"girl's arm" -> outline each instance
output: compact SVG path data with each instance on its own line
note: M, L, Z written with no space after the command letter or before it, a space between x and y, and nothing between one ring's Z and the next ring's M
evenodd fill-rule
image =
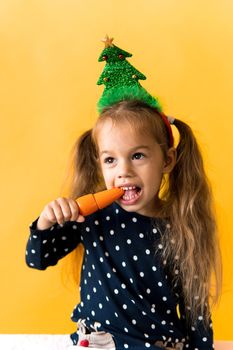
M48 266L55 265L59 260L70 252L80 243L81 237L82 222L84 221L84 217L80 215L77 203L73 199L60 198L47 204L43 210L39 218L35 221L33 223L30 228L30 236L27 243L26 256L26 264L30 267L42 270L46 269Z
M29 267L35 268L40 270L44 270L49 266L56 265L59 260L75 249L80 242L81 238L82 224L75 221L70 221L63 224L62 225L56 224L52 226L48 229L42 230L37 230L37 225L38 219L34 221L30 227L30 235L27 243L26 252L26 262Z

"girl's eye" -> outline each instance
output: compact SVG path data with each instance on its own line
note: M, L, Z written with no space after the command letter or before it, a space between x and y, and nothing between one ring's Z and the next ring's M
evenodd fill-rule
M142 153L138 152L139 153L135 153L132 158L138 160L142 159L146 156Z
M104 163L107 164L112 164L114 162L114 158L112 157L107 157L104 159Z

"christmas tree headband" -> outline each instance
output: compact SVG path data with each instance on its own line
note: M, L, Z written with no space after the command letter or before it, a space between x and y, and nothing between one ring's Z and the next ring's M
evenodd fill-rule
M125 100L139 100L156 109L162 118L166 126L168 133L170 142L170 146L173 146L174 142L172 131L170 124L174 123L174 119L166 116L163 112L158 100L151 95L143 88L139 82L139 80L144 80L147 78L143 74L134 68L125 58L130 57L133 55L112 44L113 38L106 37L102 40L105 43L105 47L98 59L99 62L105 61L106 63L105 67L96 85L106 85L103 93L98 102L98 111L101 113L103 109L116 103Z

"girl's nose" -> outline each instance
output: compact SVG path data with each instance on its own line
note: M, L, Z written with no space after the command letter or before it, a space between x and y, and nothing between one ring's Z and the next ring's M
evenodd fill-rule
M124 178L131 177L133 176L132 171L132 169L129 163L130 162L124 161L123 161L119 164L118 173L118 178Z

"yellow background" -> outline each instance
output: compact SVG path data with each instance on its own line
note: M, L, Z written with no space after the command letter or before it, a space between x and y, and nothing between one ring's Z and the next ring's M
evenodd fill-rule
M100 1L88 0L0 0L0 112L1 188L0 253L1 282L0 293L0 333L63 333L72 332L75 326L69 319L73 306L77 303L77 289L70 284L64 285L61 279L62 263L43 272L30 269L25 265L24 254L30 222L36 218L46 203L62 193L62 184L65 174L69 152L77 136L92 125L96 117L96 102L103 88L95 85L104 67L104 63L98 63L97 59L103 48L100 40L106 33L115 37L115 44L134 55L128 61L148 77L143 86L159 97L167 114L177 116L189 123L199 139L206 162L207 171L213 185L217 208L224 268L223 292L220 304L213 312L215 339L233 339L232 322L233 300L232 264L233 248L232 230L233 224L233 167L232 163L233 145L232 103L233 97L233 1L197 0L104 0Z

